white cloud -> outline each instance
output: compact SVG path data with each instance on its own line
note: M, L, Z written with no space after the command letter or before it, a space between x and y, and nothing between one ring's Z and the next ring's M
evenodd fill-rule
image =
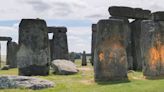
M88 53L92 52L90 51L91 49L90 50L91 46L91 28L89 27L71 27L73 28L69 28L68 31L67 36L68 34L68 41L69 51L72 52L79 52L86 51Z
M27 18L36 18L53 19L90 19L92 17L86 17L88 16L99 15L95 17L98 18L98 19L103 16L104 17L107 11L108 6L109 2L106 0L85 0L12 0L6 1L8 0L2 0L0 4L0 10L2 14L0 15L0 19L2 20Z
M164 1L162 0L150 0L152 1L148 0L134 0L136 1L132 0L110 0L110 5L109 3L110 6L114 5L115 6L120 6L118 5L123 6L127 6L136 8L140 8L152 10L152 12L159 11L164 11L164 6L163 5Z
M109 14L108 13L108 7L113 5L117 6L121 5L121 6L140 7L145 9L149 9L153 11L160 11L164 10L164 6L163 5L164 1L160 0L134 0L136 1L132 0L4 0L0 2L0 10L1 14L0 16L0 20L16 19L27 18L36 18L53 19L90 19L94 21L96 21L102 18L108 18Z
M16 25L15 23L12 27L0 26L0 36L8 37L12 37L13 41L18 43L18 31L16 26L14 25ZM2 55L6 55L6 48L7 42L5 41L0 41L1 49L1 51Z

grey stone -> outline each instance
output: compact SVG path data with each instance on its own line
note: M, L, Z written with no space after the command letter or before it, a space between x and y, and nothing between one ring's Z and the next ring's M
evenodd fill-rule
M64 60L54 60L53 62L52 60L51 66L52 68L54 73L62 75L69 75L78 73L78 70L76 66L72 61Z
M96 37L97 29L97 24L92 24L92 37L91 50L91 64L94 65L94 53L96 41Z
M87 52L83 51L82 58L82 66L87 66L87 64L86 53Z
M141 53L143 60L144 64L143 62L143 72L145 76L150 77L163 76L164 74L164 21L158 21L146 20L142 22L141 27L142 28L141 35Z
M48 75L49 73L50 54L50 50L48 38L48 30L46 24L47 23L43 20L37 19L22 19L22 20L19 26L19 49L17 54L17 58L19 71L19 75L31 76L32 75Z
M48 88L54 87L54 83L50 81L37 78L31 77L19 76L15 76L3 75L1 76L0 77L0 89L8 89L19 88L23 88L36 90Z
M160 11L152 13L152 19L156 21L164 21L164 12L163 11Z
M143 59L142 61L141 50L141 41L140 43L141 37L141 26L142 20L136 20L131 23L132 37L132 47L133 61L133 69L136 70L142 70L142 66L143 62L142 63Z
M151 11L147 10L144 10L140 8L134 8L119 6L111 6L113 7L109 7L109 12L111 16L120 17L125 17L135 19L147 19L151 18Z
M65 27L48 27L49 32L53 32L53 39L51 40L53 40L51 44L52 44L51 50L52 52L51 51L52 56L52 60L60 59L64 59L69 60L69 54L68 49L67 36L66 31L67 33L67 28Z
M96 46L94 56L95 54L94 58L95 62L94 63L95 81L102 81L119 80L126 79L127 77L127 67L128 69L127 62L127 56L126 49L128 45L128 36L129 30L127 30L128 25L124 20L120 19L109 19L107 20L100 20L97 25L97 33Z
M6 61L7 65L10 65L10 68L16 68L17 66L17 57L16 59L17 55L16 57L18 49L19 48L17 43L15 42L9 42L11 41L7 42L7 63Z
M2 67L1 70L9 70L10 68L10 66L8 65L6 65Z

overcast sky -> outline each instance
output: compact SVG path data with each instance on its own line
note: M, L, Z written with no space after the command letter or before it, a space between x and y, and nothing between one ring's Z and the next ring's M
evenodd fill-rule
M9 36L13 38L13 40L17 42L18 38L18 27L19 23L22 18L41 18L46 20L48 26L66 26L68 29L68 41L69 51L81 52L84 50L88 52L89 54L91 47L91 24L93 23L97 23L98 20L102 19L106 19L109 17L108 8L110 6L125 6L138 7L146 9L149 9L153 11L160 11L164 10L164 1L160 0L1 0L0 3L0 36ZM2 48L2 52L4 55L6 48L6 42L1 42Z

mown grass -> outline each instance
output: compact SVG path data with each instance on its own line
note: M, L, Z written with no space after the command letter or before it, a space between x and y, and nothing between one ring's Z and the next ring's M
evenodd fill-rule
M76 63L80 71L78 74L74 75L62 76L64 75L55 75L51 73L49 76L34 76L37 77L49 80L54 82L56 87L47 89L39 90L20 89L1 89L0 92L164 92L164 79L154 80L149 80L145 79L141 72L135 72L133 71L128 74L129 82L125 81L119 81L111 82L105 83L107 82L99 83L95 83L94 80L94 76L93 69L91 65L89 65L85 67L81 67L80 62L81 61L76 61ZM8 71L0 71L0 75L7 75L5 74L12 75L17 75L18 73L17 69L12 69Z

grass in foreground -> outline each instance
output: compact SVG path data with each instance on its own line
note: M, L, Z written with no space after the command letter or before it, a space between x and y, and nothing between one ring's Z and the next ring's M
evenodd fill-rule
M129 80L129 82L120 81L114 82L104 83L98 84L94 82L94 76L93 69L91 65L89 65L86 67L81 67L80 65L80 61L77 61L76 64L77 64L80 71L78 74L74 75L65 76L63 75L55 75L51 74L48 76L42 77L44 76L34 76L41 78L53 81L55 83L55 87L53 88L46 89L42 90L37 90L19 89L1 89L0 92L164 92L164 79L156 80L148 80L144 78L141 72L132 72L128 74ZM0 75L17 75L18 73L17 69L12 69L8 71L0 71Z

